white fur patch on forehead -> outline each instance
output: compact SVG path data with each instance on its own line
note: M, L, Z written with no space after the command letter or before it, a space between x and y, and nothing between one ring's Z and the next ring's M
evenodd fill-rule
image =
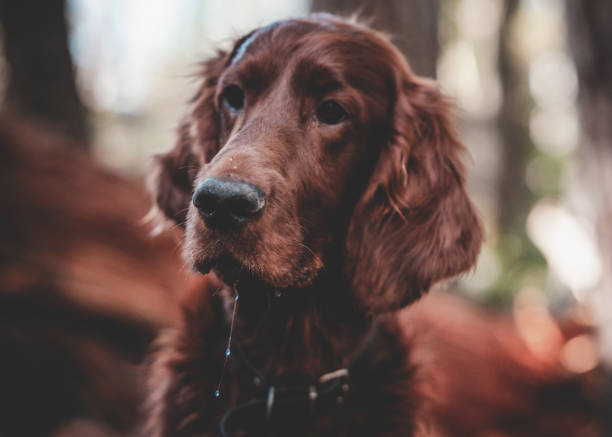
M254 31L247 37L244 40L239 46L235 48L232 55L230 59L230 65L233 65L241 60L244 56L249 46L260 36L272 30L282 23L278 21L265 26L258 29Z

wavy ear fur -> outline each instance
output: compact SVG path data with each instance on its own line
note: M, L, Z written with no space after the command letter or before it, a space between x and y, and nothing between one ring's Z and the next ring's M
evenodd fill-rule
M165 216L184 227L186 216L194 189L193 182L203 162L209 162L219 149L219 116L215 99L216 86L219 78L227 62L227 55L221 51L217 56L207 61L203 65L204 81L191 102L193 110L183 120L179 125L177 142L172 149L167 152L154 156L154 168L149 183L150 188L158 207Z
M400 75L397 100L395 104L390 140L382 149L370 181L351 218L346 245L346 274L352 281L356 295L369 311L373 313L395 310L414 301L427 291L433 283L465 271L473 266L479 253L482 236L481 223L465 190L464 169L461 160L464 147L458 140L449 119L450 107L432 82L413 78L407 67Z

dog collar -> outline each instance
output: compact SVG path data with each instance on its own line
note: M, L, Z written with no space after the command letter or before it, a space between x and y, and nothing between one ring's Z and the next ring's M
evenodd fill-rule
M332 410L343 404L350 392L350 368L343 368L322 375L311 384L303 385L279 384L269 384L260 374L252 374L250 380L251 391L253 395L249 401L241 403L227 411L220 422L220 432L223 437L232 437L238 435L252 435L248 432L258 435L263 431L274 426L279 417L284 417L288 414L294 416L298 415L304 420L312 419L318 414Z
M306 426L318 415L331 412L343 407L350 398L354 383L362 377L372 358L375 342L375 329L371 329L364 341L347 366L321 375L318 379L306 384L301 383L293 384L282 381L272 381L258 369L252 365L237 342L232 343L230 358L231 366L242 391L250 394L246 401L239 403L226 412L220 421L220 432L223 437L232 437L238 435L266 435L266 430L273 429L279 418L296 417Z

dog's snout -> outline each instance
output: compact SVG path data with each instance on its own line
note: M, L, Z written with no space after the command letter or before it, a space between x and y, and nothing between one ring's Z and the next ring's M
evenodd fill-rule
M227 180L216 178L206 178L197 188L193 197L193 203L203 218L207 226L213 229L233 229L258 216L265 206L265 195L260 189L253 185L244 182Z

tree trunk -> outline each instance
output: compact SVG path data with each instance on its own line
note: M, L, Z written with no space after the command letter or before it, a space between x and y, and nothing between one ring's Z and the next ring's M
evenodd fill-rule
M52 129L71 136L77 140L75 144L87 145L88 133L85 111L77 93L72 63L68 47L67 25L65 15L65 5L63 0L4 0L0 5L0 17L4 32L4 50L9 70L9 77L5 101L5 110L42 123Z
M439 5L437 0L386 0L383 7L380 1L374 0L311 0L311 9L315 12L323 11L346 16L356 13L376 29L388 32L392 35L394 42L408 59L409 63L416 74L429 77L435 77L438 51L438 42L437 27Z
M525 79L513 59L508 43L511 22L519 6L518 0L506 0L506 9L500 31L498 64L503 93L503 101L498 120L499 128L502 138L502 164L498 182L498 220L501 233L524 234L524 225L528 210L533 198L525 182L525 174L529 152L533 148L528 129L528 121L531 105L527 87L524 85Z
M569 41L576 65L580 89L578 102L582 127L582 139L579 157L581 161L583 181L586 186L585 192L590 198L593 208L598 243L603 258L601 286L595 294L596 303L595 308L599 312L602 344L604 357L608 364L612 366L612 121L612 28L609 21L612 16L612 3L608 0L566 0Z

